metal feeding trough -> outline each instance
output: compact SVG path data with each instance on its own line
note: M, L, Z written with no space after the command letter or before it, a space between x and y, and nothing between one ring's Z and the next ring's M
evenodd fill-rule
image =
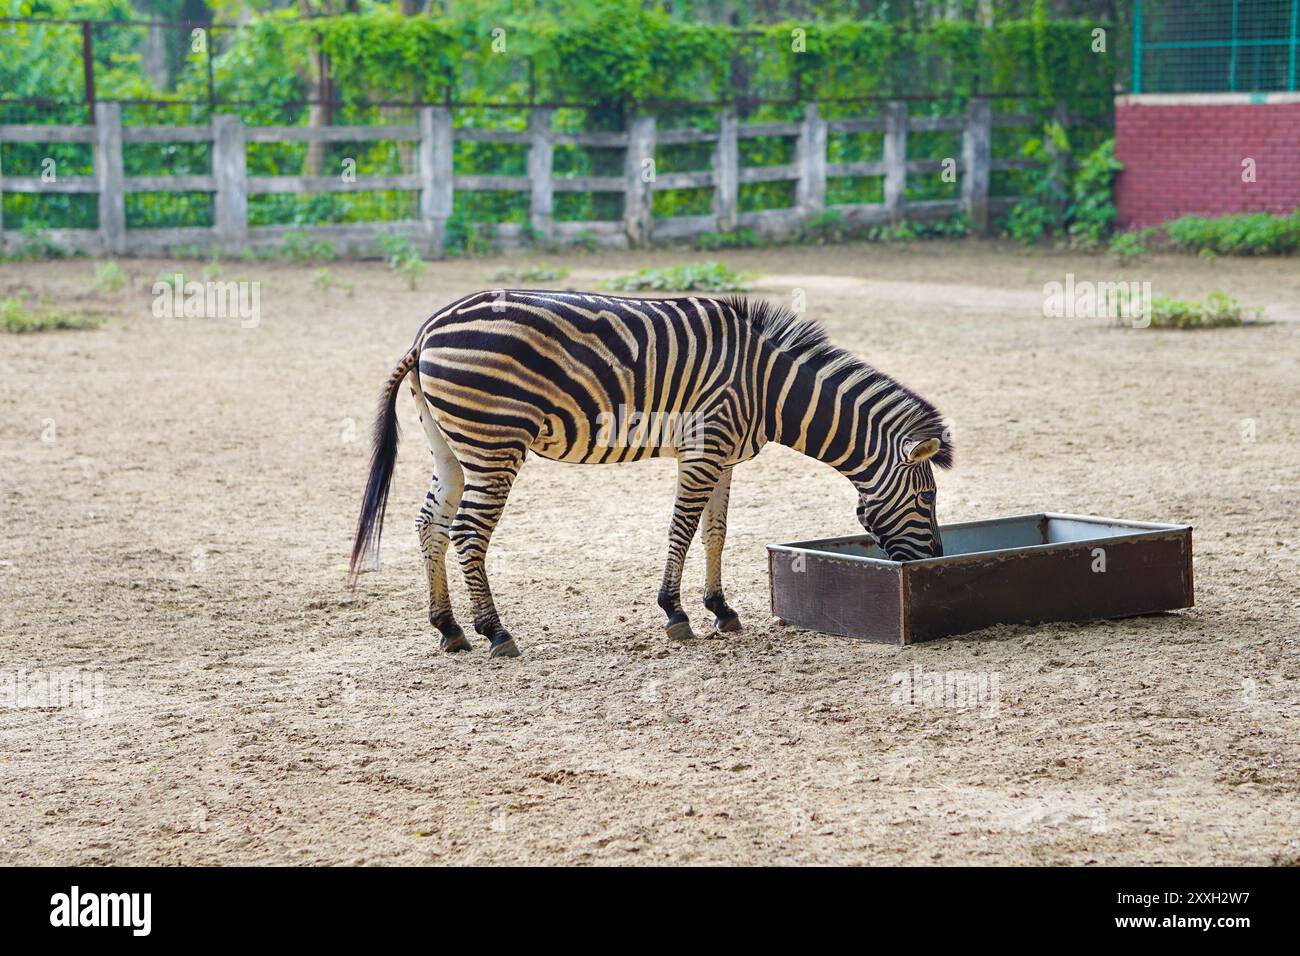
M994 625L1119 618L1193 606L1192 527L1053 513L1043 513L940 526L945 553L942 557L904 562L891 561L867 534L768 546L772 613L790 624L828 633L907 645Z

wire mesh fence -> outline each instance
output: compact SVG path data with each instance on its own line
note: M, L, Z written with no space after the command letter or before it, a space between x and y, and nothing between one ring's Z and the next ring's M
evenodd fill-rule
M1138 93L1297 91L1297 61L1300 56L1300 0L1198 0L1193 4L1182 0L1135 0L1132 91Z

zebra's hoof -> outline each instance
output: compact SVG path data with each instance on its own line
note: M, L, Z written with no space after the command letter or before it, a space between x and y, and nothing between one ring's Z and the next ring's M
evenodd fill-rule
M494 658L499 657L508 657L512 658L520 656L520 652L513 638L508 638L494 645L493 645L490 652L490 656Z
M677 641L685 641L692 640L696 637L690 626L689 621L682 621L666 625L665 630L669 639Z
M450 653L461 651L467 651L472 649L472 645L467 638L463 631L457 629L457 632L449 635L445 634L440 638L440 649L445 652Z
M738 615L733 613L726 619L719 618L716 623L716 629L722 633L733 633L741 631L742 627Z

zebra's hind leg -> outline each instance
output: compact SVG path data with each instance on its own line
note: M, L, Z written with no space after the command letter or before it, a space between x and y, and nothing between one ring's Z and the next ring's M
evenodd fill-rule
M514 639L502 625L492 596L485 569L486 552L493 532L502 513L520 463L513 460L491 462L463 461L467 479L459 510L452 524L451 533L472 599L475 630L489 639L492 657L515 657L520 654Z
M669 638L676 640L689 640L695 636L690 626L688 616L681 607L680 590L684 560L704 510L721 478L724 469L719 461L713 458L679 458L678 485L669 538L669 551L663 578L658 596L658 603L669 618L665 628Z
M425 567L429 590L429 622L441 633L440 648L447 652L470 650L472 646L453 616L450 601L445 559L449 541L449 528L461 496L462 484L459 465L457 465L455 479L448 480L435 473L424 503L416 520L416 528Z
M727 526L727 515L732 468L724 469L705 507L703 514L703 532L706 551L706 574L704 594L704 606L715 615L715 626L719 632L738 632L741 627L737 613L727 604L723 593L721 576L722 558Z
M449 541L449 529L460 504L464 483L463 469L432 417L418 386L418 381L412 372L411 382L417 408L433 458L434 468L430 486L416 521L416 529L427 577L429 593L429 621L440 633L440 648L446 652L470 650L472 646L453 616L450 601L445 559Z

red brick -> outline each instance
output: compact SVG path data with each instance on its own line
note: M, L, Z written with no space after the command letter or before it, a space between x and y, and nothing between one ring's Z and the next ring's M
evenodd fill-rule
M1145 104L1116 107L1116 155L1125 166L1115 186L1121 227L1147 227L1187 214L1220 215L1232 212L1264 210L1286 212L1300 206L1300 103L1155 106ZM1256 183L1241 182L1241 161L1248 156L1256 161Z

